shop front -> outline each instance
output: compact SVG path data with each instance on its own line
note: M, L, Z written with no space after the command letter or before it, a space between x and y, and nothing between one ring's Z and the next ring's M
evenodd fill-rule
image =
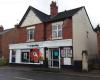
M37 48L33 48L29 50L21 50L21 62L24 63L39 63L41 57L42 60L43 55L42 57L42 52Z
M62 66L72 65L72 56L73 54L72 49L73 51L72 46L72 41L71 39L69 40L60 40L50 41L36 42L26 43L16 44L12 44L9 46L10 52L9 59L9 63L14 63L25 64L29 64L42 65L40 64L44 65L44 62L47 62L49 68L62 68Z
M46 53L46 57L48 60L48 67L53 68L61 68L63 66L72 65L72 46L67 47L69 46L65 47L61 47L55 48L47 48Z
M9 61L9 63L13 63L24 64L43 64L44 52L44 48L43 47L39 47L39 45L26 43L22 43L24 44L14 44L10 46L12 47L9 47L13 49L10 49Z

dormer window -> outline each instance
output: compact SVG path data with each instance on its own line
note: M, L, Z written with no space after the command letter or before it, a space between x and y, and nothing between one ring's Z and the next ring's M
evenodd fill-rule
M28 27L27 30L27 41L34 41L34 33L35 27Z
M60 23L55 24L57 23L52 24L52 39L62 39L62 21L61 23L59 22Z

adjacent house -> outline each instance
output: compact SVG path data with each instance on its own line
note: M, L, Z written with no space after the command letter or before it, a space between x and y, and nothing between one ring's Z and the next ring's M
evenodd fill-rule
M8 62L9 58L9 44L12 44L17 43L18 40L17 39L18 34L17 33L17 28L13 28L4 30L3 26L0 26L0 58L6 59Z
M30 6L29 7L26 12L19 24L18 23L17 30L18 34L17 41L19 43L15 44L10 44L9 47L10 51L9 56L9 63L24 64L44 65L45 65L45 62L49 68L57 68L70 67L83 69L88 71L89 65L93 64L92 63L92 60L96 57L97 53L97 37L92 26L87 13L85 7L81 7L69 10L66 10L62 12L58 12L58 7L54 1L53 0L50 6L50 15L48 15L37 9Z
M97 37L98 49L98 56L97 54L98 58L100 64L100 25L98 24L96 28L95 29L96 33L97 31Z

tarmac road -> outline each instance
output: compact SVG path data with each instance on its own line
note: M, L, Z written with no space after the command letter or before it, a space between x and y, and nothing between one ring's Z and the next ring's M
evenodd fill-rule
M100 76L98 74L97 76L95 75L96 76L87 75L87 73L85 74L84 72L84 75L80 73L81 74L77 73L70 72L70 74L66 72L67 73L59 72L53 72L39 71L35 71L31 68L25 67L16 67L18 66L14 67L6 66L3 67L4 66L0 67L0 80L100 80Z

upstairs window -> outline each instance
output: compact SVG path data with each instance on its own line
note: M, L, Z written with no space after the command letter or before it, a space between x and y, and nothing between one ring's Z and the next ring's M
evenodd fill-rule
M62 25L60 24L55 24L57 25L52 25L52 39L61 39L62 37Z
M28 28L27 29L27 40L29 41L34 40L34 33L35 27L30 27Z

